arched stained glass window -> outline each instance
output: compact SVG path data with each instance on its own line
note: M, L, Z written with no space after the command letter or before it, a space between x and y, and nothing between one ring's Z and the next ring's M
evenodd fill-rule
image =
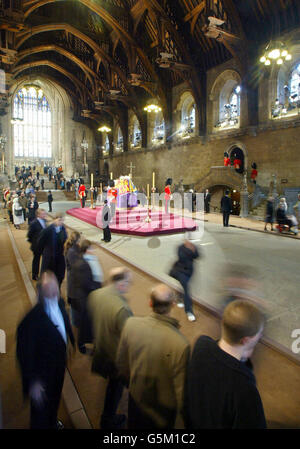
M25 86L17 92L14 98L13 107L13 125L14 147L14 153L15 157L30 158L34 157L41 158L52 158L52 128L51 109L43 91L38 86Z
M293 71L291 75L290 86L290 98L291 102L295 102L300 100L299 96L300 92L300 64L298 64L296 68Z

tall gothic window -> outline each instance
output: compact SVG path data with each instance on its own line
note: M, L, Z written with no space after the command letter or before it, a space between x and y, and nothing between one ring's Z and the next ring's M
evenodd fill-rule
M155 123L153 131L153 136L152 141L154 145L162 144L164 142L165 134L165 126L163 116L161 112L157 112L155 116Z
M117 143L115 147L116 151L118 151L122 152L123 150L123 135L120 127L118 127L117 138Z
M241 88L238 84L233 90L225 92L229 85L224 85L224 92L221 92L220 99L220 109L219 120L216 125L216 127L225 128L235 127L239 125L240 111L240 96Z
M43 91L39 88L35 86L25 86L18 91L14 98L13 107L13 125L14 147L14 153L15 157L32 158L52 158L52 137L51 139L52 130L51 109Z
M195 104L191 101L192 97L189 97L184 103L182 108L181 121L181 126L179 132L179 136L182 138L187 138L194 134L195 128Z
M290 86L290 98L291 102L296 102L300 100L299 96L300 94L300 64L298 64L296 68L293 71L291 75Z

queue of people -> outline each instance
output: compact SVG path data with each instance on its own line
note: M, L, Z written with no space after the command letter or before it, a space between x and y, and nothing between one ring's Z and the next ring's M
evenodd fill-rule
M31 428L62 428L57 417L68 353L77 347L80 352L91 357L91 371L108 380L100 423L102 429L120 430L126 426L126 414L118 414L118 408L124 389L129 390L127 428L132 429L171 429L178 425L191 429L214 428L265 428L266 424L263 407L252 370L250 357L263 332L264 316L258 306L250 301L241 299L232 301L227 305L223 314L221 339L216 341L207 336L199 336L192 353L188 340L180 333L178 321L172 317L172 309L176 304L174 293L168 286L161 284L154 287L149 297L151 312L145 317L135 317L126 297L133 283L132 271L124 267L110 269L109 281L105 282L102 266L96 255L94 243L82 238L81 233L73 232L68 236L61 216L57 215L51 224L47 225L44 211L37 209L37 218L29 226L28 236L33 254L33 277L38 280L37 287L38 303L26 316L19 325L17 335L17 356L21 370L25 397L29 397L31 405ZM178 249L179 261L173 267L179 281L185 289L184 300L186 311L192 311L191 300L186 286L193 271L193 260L199 257L198 249L187 239ZM70 306L70 319L61 292L61 284L67 268L67 302ZM189 273L183 271L184 264L190 265ZM38 278L39 258L43 259Z

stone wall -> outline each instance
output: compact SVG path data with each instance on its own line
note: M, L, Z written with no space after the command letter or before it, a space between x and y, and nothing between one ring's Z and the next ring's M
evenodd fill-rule
M103 173L104 161L109 164L109 172L113 172L113 177L128 174L130 161L136 167L133 171L133 180L137 186L142 187L152 183L152 171L156 172L156 184L159 190L163 189L166 178L171 177L176 185L182 177L184 184L198 184L200 189L216 184L210 180L211 185L203 185L202 181L209 173L212 166L223 166L223 153L234 145L244 148L248 159L248 174L251 170L251 162L257 162L258 174L257 182L264 187L268 187L273 173L277 176L277 183L279 192L288 187L300 187L300 153L299 149L300 135L300 127L296 127L274 130L263 130L257 131L257 135L250 135L242 134L218 139L211 136L205 144L198 138L190 139L188 144L175 144L150 150L142 150L120 154L110 158L106 158L99 161L100 173ZM281 179L289 181L281 185Z

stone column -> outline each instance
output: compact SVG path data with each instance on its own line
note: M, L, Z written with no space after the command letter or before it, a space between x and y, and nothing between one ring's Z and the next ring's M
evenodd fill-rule
M240 194L240 205L241 203L240 212L240 217L248 217L249 212L248 203L248 199L249 193L247 187L247 170L245 170L243 177L243 185L242 190Z

